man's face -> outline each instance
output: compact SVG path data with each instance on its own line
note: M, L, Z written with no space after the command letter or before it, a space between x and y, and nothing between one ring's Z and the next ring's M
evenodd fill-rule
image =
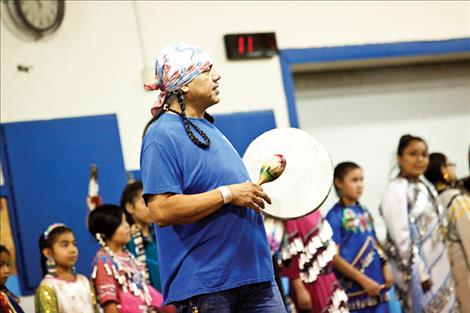
M219 95L219 86L218 82L221 77L214 69L211 65L207 70L203 72L199 75L187 85L189 91L185 94L185 98L192 102L197 104L205 108L212 106L220 101Z

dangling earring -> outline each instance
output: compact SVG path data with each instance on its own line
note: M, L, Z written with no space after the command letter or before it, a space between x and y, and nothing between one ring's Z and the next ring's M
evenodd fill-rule
M56 263L53 258L49 256L46 262L47 272L52 275L55 275L57 271Z
M443 177L446 182L449 182L449 175L447 172L443 174Z
M99 233L98 232L95 236L97 240L100 245L100 246L104 248L106 245L105 240L104 242L103 236Z

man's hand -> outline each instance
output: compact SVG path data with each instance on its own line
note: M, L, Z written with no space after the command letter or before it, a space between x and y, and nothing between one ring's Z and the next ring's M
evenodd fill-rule
M231 203L237 206L246 207L252 208L259 213L265 208L264 200L271 205L271 200L267 194L263 190L260 186L251 182L244 182L246 183L234 184L228 186L232 194L232 199Z

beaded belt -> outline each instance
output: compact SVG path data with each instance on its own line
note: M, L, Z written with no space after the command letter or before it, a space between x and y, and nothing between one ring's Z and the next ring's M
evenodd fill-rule
M447 280L447 281L443 287L439 290L437 295L430 301L426 307L425 311L426 313L430 313L441 312L448 303L450 298L452 295L454 291L453 279L450 276Z
M350 311L354 311L361 310L368 307L372 307L384 302L386 302L390 300L388 293L378 296L369 297L362 299L355 300L353 301L349 300L348 305L348 307Z

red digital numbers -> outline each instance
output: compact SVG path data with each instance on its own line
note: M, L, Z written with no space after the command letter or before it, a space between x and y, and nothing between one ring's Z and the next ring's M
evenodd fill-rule
M246 36L248 37L242 36L238 36L238 53L241 55L245 54L245 50L247 54L249 54L253 53L254 49L254 41L253 36Z

